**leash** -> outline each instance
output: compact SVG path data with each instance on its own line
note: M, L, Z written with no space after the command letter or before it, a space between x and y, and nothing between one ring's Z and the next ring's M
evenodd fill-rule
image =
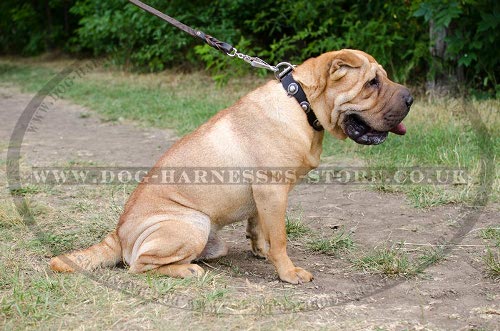
M138 0L128 0L133 4L145 11L154 15L185 32L195 37L200 39L210 46L222 52L231 57L237 57L248 63L253 67L266 69L273 72L277 80L281 82L288 95L294 97L307 115L308 123L317 131L322 131L323 129L311 108L306 96L299 83L294 80L292 76L292 72L295 66L287 62L281 62L274 66L257 57L253 57L240 52L230 44L219 40L199 30L196 30L169 16L146 4Z

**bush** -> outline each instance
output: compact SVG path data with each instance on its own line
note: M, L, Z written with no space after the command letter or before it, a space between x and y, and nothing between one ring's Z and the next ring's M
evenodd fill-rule
M30 1L24 0L1 0L0 5L0 53L7 54L35 55L48 50L64 48L69 38L78 24L78 18L73 16L69 11L70 7L74 4L70 1L60 0Z
M422 0L410 1L388 0L349 1L341 0L315 1L297 0L292 2L283 0L269 1L248 0L180 1L149 0L147 3L186 24L234 45L242 52L259 57L271 63L286 61L297 63L326 51L344 48L362 49L373 55L396 81L422 86L425 81L436 81L442 78L457 78L458 82L491 94L499 93L497 78L499 73L498 58L495 45L500 42L497 30L500 19L500 5L492 0ZM0 35L2 53L33 54L56 48L79 54L90 54L94 56L111 56L115 63L130 68L153 71L162 70L167 67L206 68L212 71L217 78L225 78L231 72L249 71L249 67L237 61L233 61L204 45L198 40L136 7L125 0L78 0L47 0L42 3L24 1L4 0L0 6L1 29L9 33ZM436 42L444 44L444 53L433 56ZM435 35L444 36L444 40L436 40ZM430 38L429 27L434 31Z
M423 17L426 22L432 24L436 31L435 36L440 35L444 37L445 53L430 60L431 66L429 80L436 80L440 74L449 80L450 78L475 89L479 89L500 97L500 83L496 80L500 73L500 68L498 64L498 46L500 42L500 34L498 30L500 23L500 2L491 0L467 0L455 1L429 0L421 3L415 13L415 17ZM439 40L431 40L432 45Z

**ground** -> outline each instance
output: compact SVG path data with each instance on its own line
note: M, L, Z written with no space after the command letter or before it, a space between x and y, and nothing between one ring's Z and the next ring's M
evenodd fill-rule
M311 271L315 277L313 282L296 286L280 282L270 263L253 257L249 252L244 222L225 228L222 235L229 245L229 255L218 260L199 263L209 274L201 280L182 281L147 275L129 275L126 266L97 271L91 274L61 275L50 272L46 264L54 254L95 243L114 227L119 213L133 185L92 185L28 186L24 195L31 200L36 225L27 226L10 214L11 224L0 228L5 234L1 240L2 268L0 324L9 329L23 328L176 329L182 328L241 329L294 329L305 328L341 330L468 330L472 329L497 330L500 324L499 281L489 275L484 259L488 247L494 246L483 230L497 226L500 215L498 204L475 208L452 204L428 209L416 209L400 194L384 193L362 185L310 185L298 185L291 194L288 214L290 225L289 255L296 264ZM91 110L65 101L58 101L37 125L37 131L25 134L22 150L22 169L25 174L34 166L127 166L150 167L177 138L172 132L142 126L123 120L105 122ZM14 85L0 88L0 132L3 160L14 125L34 95L21 93ZM424 270L416 270L419 262L433 259L437 261ZM337 167L350 162L339 158L328 161ZM370 263L382 254L390 261L377 264ZM9 204L10 198L5 189L1 196L3 204ZM452 245L439 246L455 237ZM30 293L20 297L19 291Z

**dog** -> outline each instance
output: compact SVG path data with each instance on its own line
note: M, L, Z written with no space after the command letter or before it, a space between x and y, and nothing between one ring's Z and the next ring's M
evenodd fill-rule
M389 80L385 71L371 56L361 51L345 49L326 53L306 61L293 70L292 75L305 94L310 106L303 107L278 81L270 81L246 95L230 107L218 113L192 133L179 140L162 156L129 197L115 231L107 235L102 242L89 248L53 258L50 262L51 269L61 272L70 272L114 265L122 261L129 265L131 274L152 271L173 277L201 276L205 271L193 261L226 256L228 249L218 233L221 228L234 222L247 220L247 236L250 240L252 252L257 256L268 259L274 266L280 279L288 283L297 284L312 281L313 274L293 264L286 251L287 238L285 224L288 195L297 181L278 179L272 170L259 172L261 182L249 181L235 185L217 183L212 185L175 183L169 185L151 184L163 169L218 169L230 167L236 169L292 169L295 177L299 178L319 165L324 131L340 139L349 138L360 144L381 144L390 132L403 135L407 128L401 123L409 111L414 99L407 88ZM322 130L309 123L305 110L313 112Z

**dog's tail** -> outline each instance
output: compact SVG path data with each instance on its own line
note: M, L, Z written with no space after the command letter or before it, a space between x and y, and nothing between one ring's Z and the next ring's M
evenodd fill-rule
M122 258L122 250L119 238L115 230L104 238L101 242L83 250L76 251L53 258L50 262L50 266L52 270L60 272L74 272L80 270L90 271L100 267L113 266L120 262Z

